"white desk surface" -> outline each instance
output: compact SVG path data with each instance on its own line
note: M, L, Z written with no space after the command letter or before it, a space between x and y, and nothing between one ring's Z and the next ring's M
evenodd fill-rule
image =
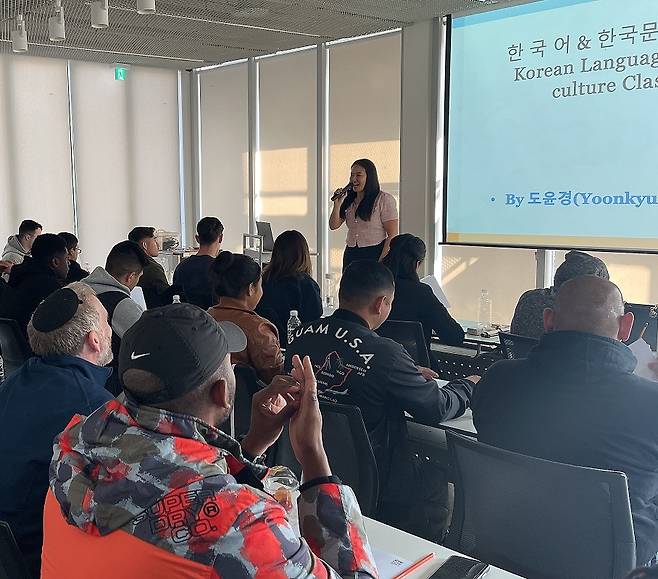
M431 552L435 553L436 557L415 572L408 576L409 579L428 579L450 556L459 554L447 548L399 530L369 518L365 517L365 526L369 541L372 547L385 551L407 560L414 562ZM491 567L485 577L487 579L507 579L518 578L519 576L497 568Z
M440 424L441 427L446 427L468 433L477 434L477 432L473 423L473 418L471 409L469 407L462 416L445 421ZM437 384L442 387L449 382L445 380L436 379Z

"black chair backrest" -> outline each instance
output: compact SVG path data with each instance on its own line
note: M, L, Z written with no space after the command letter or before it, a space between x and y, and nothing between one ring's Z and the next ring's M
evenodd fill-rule
M237 438L247 433L249 429L251 416L251 408L253 395L261 389L262 385L258 380L255 371L252 367L243 365L236 365L234 369L236 380L236 389L233 412L234 433L231 434Z
M484 355L474 357L443 351L434 351L434 360L433 369L438 373L440 378L448 381L475 375L482 376L488 367L496 362L498 358Z
M653 351L656 351L658 339L658 305L627 303L625 305L625 312L633 312L635 320L632 331L628 341L624 342L628 345L632 344L642 335L643 339L648 343Z
M17 545L9 524L4 521L0 521L0 579L31 579L21 553Z
M624 473L573 466L526 456L489 446L447 431L448 446L455 477L455 508L446 545L463 553L525 577L536 579L623 579L635 566L635 542L626 477Z
M402 345L416 364L426 367L430 367L429 355L421 322L411 321L388 320L375 331L381 336L389 338Z
M0 318L0 353L3 361L5 377L6 378L19 368L32 354L31 350L27 341L18 324L15 320Z
M319 402L323 418L323 441L332 472L353 489L360 505L362 513L367 517L376 513L379 490L378 470L370 442L359 407L325 402ZM289 467L300 478L301 468L294 455L286 426L278 442L270 463Z
M499 332L499 336L501 349L505 358L510 359L517 359L526 358L530 350L540 342L535 338L517 335L503 332Z

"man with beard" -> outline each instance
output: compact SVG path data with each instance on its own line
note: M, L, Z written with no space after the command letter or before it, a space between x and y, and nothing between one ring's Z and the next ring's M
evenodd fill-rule
M48 472L54 437L64 429L75 414L88 415L113 396L103 387L112 370L103 367L111 360L111 329L108 324L106 311L91 288L81 281L52 292L36 309L27 328L30 345L35 355L1 385L0 392L0 454L3 458L0 482L0 519L9 523L31 574L35 577L39 576L42 535L42 514L49 478Z

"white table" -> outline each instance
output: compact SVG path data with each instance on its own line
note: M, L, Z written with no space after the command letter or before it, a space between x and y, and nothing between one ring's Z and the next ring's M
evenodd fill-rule
M469 434L477 434L473 421L472 410L469 407L462 416L445 421L440 424L440 426Z
M473 418L471 409L469 407L462 416L445 421L440 424L440 427L451 429L469 434L478 434L473 423ZM449 382L445 380L436 379L437 384L441 387L445 386Z
M390 553L407 560L414 562L431 552L437 555L434 559L410 575L408 579L427 579L451 556L460 554L447 548L399 530L369 518L365 517L365 526L369 541L372 547ZM519 576L497 568L491 567L485 577L487 579L509 579L518 578Z

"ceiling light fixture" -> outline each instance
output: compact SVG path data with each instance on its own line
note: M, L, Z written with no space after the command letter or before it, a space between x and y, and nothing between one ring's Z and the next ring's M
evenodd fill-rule
M55 0L55 15L49 18L48 22L49 32L49 39L53 42L60 42L65 40L65 30L64 11L60 0Z
M23 14L17 14L15 21L15 26L11 31L12 51L15 53L23 53L28 51L28 45L27 36Z
M108 0L96 0L91 3L91 27L98 29L103 29L109 27L109 13Z
M137 0L137 12L140 14L156 14L156 4L155 0Z

